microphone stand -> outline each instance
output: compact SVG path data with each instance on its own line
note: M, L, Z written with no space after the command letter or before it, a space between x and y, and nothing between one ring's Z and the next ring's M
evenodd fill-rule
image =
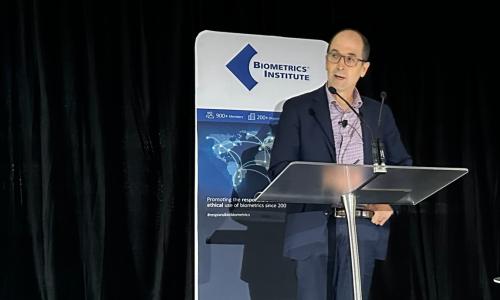
M341 96L334 87L330 86L328 89L330 93L338 96L355 114L363 125L365 123L370 132L371 136L371 143L373 162L373 169L375 174L380 174L387 173L383 143L380 140L379 133L375 139L372 130L370 126L364 122L364 120L361 116L348 101ZM382 108L384 103L385 98L385 94L384 92L382 99L380 110L379 109L378 129L380 129L380 124Z

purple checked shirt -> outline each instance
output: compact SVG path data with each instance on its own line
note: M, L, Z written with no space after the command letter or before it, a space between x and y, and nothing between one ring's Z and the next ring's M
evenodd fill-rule
M364 164L363 153L363 142L361 124L359 118L348 107L345 112L339 105L336 98L328 90L326 85L326 91L329 103L330 117L331 117L336 153L336 162L339 164ZM357 89L355 87L353 94L353 100L352 105L359 114L359 109L363 103L360 95ZM342 101L340 98L338 101Z

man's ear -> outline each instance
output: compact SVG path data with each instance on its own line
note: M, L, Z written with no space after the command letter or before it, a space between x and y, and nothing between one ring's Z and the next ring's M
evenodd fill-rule
M363 70L361 74L361 77L364 77L366 74L370 66L370 62L364 62L363 65Z

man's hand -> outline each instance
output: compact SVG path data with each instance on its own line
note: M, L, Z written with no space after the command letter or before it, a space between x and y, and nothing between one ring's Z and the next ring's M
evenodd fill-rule
M366 209L373 211L374 213L373 218L372 216L371 221L373 224L383 226L387 221L393 214L393 210L391 206L387 204L368 204Z

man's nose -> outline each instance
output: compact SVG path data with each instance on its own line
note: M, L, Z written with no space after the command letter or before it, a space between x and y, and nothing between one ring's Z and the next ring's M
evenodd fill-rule
M339 60L337 64L337 68L342 70L343 69L344 69L346 65L345 64L345 58L343 55Z

